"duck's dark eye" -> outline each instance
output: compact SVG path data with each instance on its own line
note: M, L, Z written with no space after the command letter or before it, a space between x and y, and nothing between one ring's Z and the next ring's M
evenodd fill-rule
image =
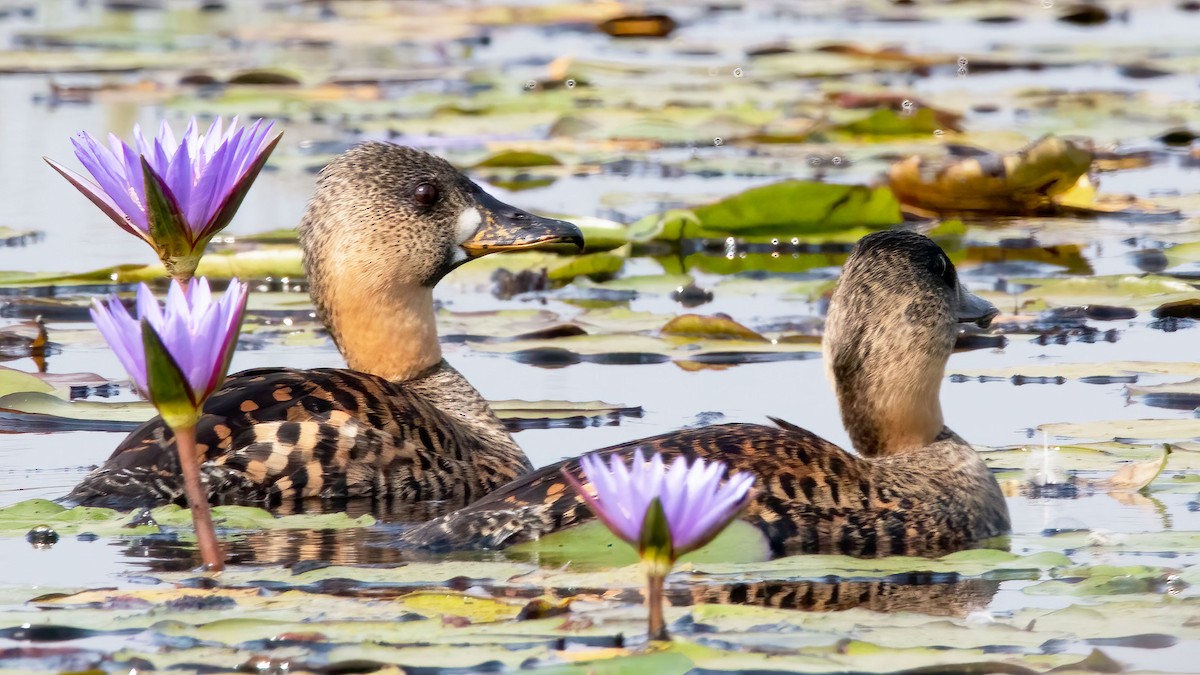
M440 196L437 187L431 183L420 183L413 192L415 201L422 206L429 207L436 203Z
M945 255L939 256L937 267L939 275L949 288L955 289L957 285L957 276L953 265Z

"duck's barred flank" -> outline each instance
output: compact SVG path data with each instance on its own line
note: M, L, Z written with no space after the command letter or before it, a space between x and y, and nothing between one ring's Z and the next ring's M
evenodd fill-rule
M679 431L598 451L602 457L616 453L629 463L635 451L723 461L733 470L756 475L755 496L742 518L760 530L775 554L836 553L859 556L938 555L962 549L1009 530L1009 519L1003 495L989 469L971 446L945 427L939 400L941 380L961 322L987 323L996 308L963 290L952 263L935 243L916 232L877 232L861 239L848 260L832 298L823 341L824 360L836 390L842 418L857 453L852 454L802 428L776 420L777 426L731 424ZM413 529L405 535L405 544L431 548L499 548L573 526L593 516L559 473L564 467L582 480L577 460L569 460L522 478L469 507Z
M518 448L505 452L494 441L508 437L486 405L452 368L443 363L430 372L405 383L394 383L372 375L337 369L255 369L233 376L207 403L196 432L204 480L213 503L275 503L308 497L335 498L373 497L422 506L414 515L427 517L468 504L531 469ZM174 437L159 417L133 431L104 465L88 476L65 499L78 504L122 509L184 501ZM466 427L463 421L474 416L493 423L495 428Z
M347 362L349 370L260 369L235 375L207 403L197 432L203 477L212 502L280 505L295 499L379 499L393 518L425 519L468 503L531 469L529 462L479 393L441 359L432 286L457 266L492 251L555 244L582 246L582 235L573 223L538 217L497 201L445 160L416 149L369 141L340 154L323 169L298 230L309 287L317 314ZM173 434L158 418L135 430L107 461L64 498L75 503L124 508L183 501Z
M1009 519L997 483L971 447L947 429L916 456L894 456L868 460L847 453L808 431L784 424L782 429L750 424L728 424L674 432L605 449L602 456L618 453L628 462L637 448L649 453L724 461L732 470L757 474L756 495L742 518L762 531L776 555L803 553L836 553L867 557L893 555L933 556L957 550L1008 531ZM403 544L434 549L478 548L493 549L531 540L594 518L590 510L560 476L562 466L580 477L578 460L570 460L541 469L459 511L414 528L403 535Z

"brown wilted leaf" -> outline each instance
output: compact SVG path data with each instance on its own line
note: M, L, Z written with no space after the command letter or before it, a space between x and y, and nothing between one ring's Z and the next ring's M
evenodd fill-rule
M1017 152L1004 155L988 154L931 162L916 155L893 165L888 174L889 185L899 200L903 203L938 212L980 211L1017 215L1053 210L1053 197L1070 189L1089 169L1093 156L1091 151L1072 142L1052 136L1046 136Z

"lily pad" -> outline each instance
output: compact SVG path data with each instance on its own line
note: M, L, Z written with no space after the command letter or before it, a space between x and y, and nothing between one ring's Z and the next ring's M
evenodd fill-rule
M0 533L23 535L32 528L43 524L62 534L84 532L113 535L137 534L157 531L157 525L140 525L130 528L131 514L104 508L86 507L67 508L54 502L41 499L33 499L0 508ZM212 511L214 521L221 530L330 529L367 527L375 523L375 519L368 515L352 518L343 513L289 515L277 516L263 509L241 506L215 506ZM150 510L154 523L175 528L190 528L192 524L190 512L175 505L167 505Z
M884 227L896 224L902 220L897 201L889 189L799 181L787 181L745 191L712 204L687 210L676 210L644 218L630 225L630 238L640 242L654 239L671 240L739 235L746 236L828 231L851 227Z

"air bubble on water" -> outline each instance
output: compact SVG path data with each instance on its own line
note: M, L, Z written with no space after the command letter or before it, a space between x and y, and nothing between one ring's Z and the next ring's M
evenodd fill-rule
M960 77L964 77L966 76L968 72L966 68L965 67L961 67L959 68L958 69L958 76Z
M902 103L902 107L905 109L910 109L913 107L913 103L909 100L904 100Z
M733 76L739 78L743 76L743 70L740 68L734 68L732 72Z
M840 165L842 161L841 157L836 156L832 158L832 163L836 165Z
M576 83L573 79L570 79L566 80L565 85L568 88L574 88L576 84Z
M737 245L735 237L728 237L725 241L725 256L729 259L733 259L737 253Z
M791 243L794 247L795 246L799 244L799 240L798 237L794 237L791 239Z
M942 137L944 133L942 129L935 129L933 133L935 137Z
M525 84L525 88L528 90L532 90L536 88L537 84L536 80L528 80Z
M821 157L813 155L809 157L809 163L814 166L820 165L821 161Z
M773 238L771 241L772 246L778 246L780 242L778 238Z
M966 67L968 64L968 59L963 56L959 56L956 64L960 67Z
M718 137L716 138L715 138L713 142L714 146L718 146L722 145L723 141L722 138Z

